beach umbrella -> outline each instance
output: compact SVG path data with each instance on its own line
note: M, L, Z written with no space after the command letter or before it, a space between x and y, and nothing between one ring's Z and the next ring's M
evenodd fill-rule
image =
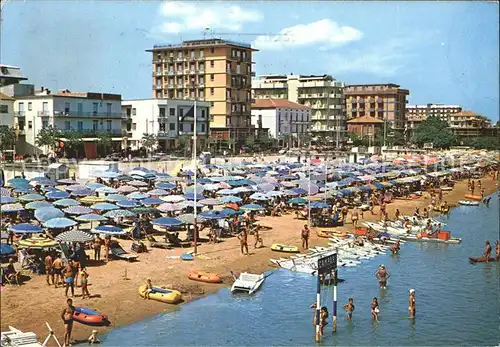
M0 196L10 196L11 194L9 190L10 189L8 189L4 187L0 187Z
M86 187L82 185L69 185L65 187L65 190L70 191L77 191L86 189Z
M7 196L0 196L0 204L9 204L14 203L18 201L18 199L13 197Z
M28 186L24 187L17 187L12 191L15 193L26 194L31 193L35 193L31 186Z
M154 225L162 226L166 227L179 226L183 224L180 220L176 218L166 217L159 217L161 218L154 219L151 223Z
M307 200L304 199L299 197L300 198L293 198L289 200L288 199L288 203L298 205L303 205L307 204Z
M53 204L56 206L68 207L69 206L77 206L81 204L80 202L74 199L66 198L68 199L62 199L54 201Z
M204 211L199 214L199 216L206 220L215 220L224 219L228 217L229 215L226 213L222 211L218 211L213 210L209 211Z
M19 197L19 200L24 201L29 201L27 202L34 201L38 201L45 200L45 197L42 195L35 193L31 194L24 195Z
M225 203L238 203L242 201L242 199L238 197L234 196L224 196L220 198L221 201Z
M141 203L139 201L135 200L120 200L116 202L116 205L123 208L130 208L137 207L141 206Z
M160 197L163 201L173 203L177 203L185 200L185 198L183 196L179 195L171 195L167 196L164 196Z
M48 178L44 177L37 177L32 179L31 178L30 183L31 185L48 186L54 186L58 184Z
M186 194L190 193L194 194L195 192L199 194L200 194L205 190L204 186L200 184L195 184L197 185L193 185L185 187L183 191L185 195Z
M194 214L184 214L182 215L181 215L177 218L184 224L194 224ZM197 217L197 223L203 222L205 219L199 215Z
M251 192L254 190L250 187L238 187L233 189L234 193L240 193Z
M137 200L149 198L151 196L147 193L137 192L132 192L134 193L127 194L127 198L130 199L135 199Z
M194 200L195 198L195 194L193 193L188 193L183 196L188 200ZM205 199L205 196L202 194L198 193L196 196L196 199L199 200Z
M147 192L149 194L152 196L162 196L167 195L170 193L166 191L168 190L162 189L156 188L158 189L154 189Z
M299 195L298 193L292 190L287 190L283 191L283 194L286 196L295 196Z
M46 221L43 224L44 227L52 229L61 229L69 227L71 227L77 224L78 223L73 220L68 218L62 217L58 217L60 218L53 218Z
M14 177L16 178L9 179L7 182L7 185L12 187L22 185L29 185L29 181L26 179L18 177Z
M130 185L125 185L117 188L117 191L121 193L129 193L134 192L138 190L139 189Z
M159 205L163 203L164 203L164 201L158 198L147 198L142 200L141 199L140 203L145 206Z
M222 195L232 195L238 192L234 191L236 190L230 189L222 189L218 191L217 190L217 194Z
M38 209L46 207L53 207L52 203L51 203L47 201L33 201L35 202L30 202L25 205L25 209L35 210Z
M239 206L235 203L229 203L225 205L227 209L228 208L238 211L236 210L239 210Z
M40 249L51 248L55 247L59 244L56 241L49 239L45 237L40 237L32 236L31 238L23 239L18 242L20 248Z
M90 206L90 208L94 210L105 211L119 209L119 207L113 204L109 203L98 203Z
M76 196L78 197L83 196L87 196L95 194L93 193L95 192L91 189L86 188L86 189L72 191L71 194L71 196Z
M17 253L16 252L15 250L11 245L7 244L1 243L0 246L0 255L4 256Z
M158 210L162 212L170 212L182 210L184 207L179 204L165 203L163 203L157 207Z
M135 187L144 187L148 186L148 183L144 182L145 181L134 180L129 182L128 181L128 185Z
M51 190L45 194L45 197L48 199L52 199L56 200L57 199L62 199L67 198L71 195L68 192L59 190Z
M240 209L247 211L257 211L264 210L264 207L260 205L256 204L247 204L240 207Z
M204 190L210 191L214 191L219 189L221 188L219 184L205 184L204 186Z
M9 227L9 231L11 231L17 234L28 234L43 233L43 228L38 225L36 225L28 223L19 223L21 224L12 225Z
M198 201L196 203L192 200L185 200L187 201L183 201L177 204L180 206L182 206L182 208L191 207L201 207L205 206Z
M103 187L97 188L95 191L98 193L112 194L117 193L117 189L111 187L105 186Z
M0 211L4 213L10 213L17 212L25 210L24 209L22 205L18 203L14 203L16 204L5 204L0 207Z
M218 199L206 198L208 199L203 199L199 201L201 204L209 206L223 205L225 203L222 200Z
M90 182L90 183L85 184L86 188L90 189L94 191L99 188L104 187L106 187L106 185L104 184L94 182Z
M312 202L310 206L312 206L310 207L316 209L323 208L328 208L329 206L328 204L324 202L315 201L313 202Z
M88 214L82 215L75 218L75 220L82 222L88 222L101 221L105 221L108 219L105 217L94 213L90 213Z
M129 210L137 214L153 213L157 211L157 209L150 207L140 206L142 207L136 207Z
M95 196L87 196L81 199L80 198L80 202L84 204L91 204L102 203L106 201L104 198Z
M70 185L75 185L79 183L78 181L71 179L61 179L57 181L58 183Z
M273 191L275 188L276 187L275 184L271 183L261 183L263 184L259 184L256 186L258 191L262 192L266 192Z
M155 187L160 189L167 190L171 190L176 188L176 185L171 183L160 182L156 182L155 185Z
M282 196L285 194L281 191L270 191L266 193L265 196L270 197L277 197Z
M122 200L127 200L129 199L125 196L121 194L110 194L105 197L107 201L113 202L124 201Z
M130 217L135 215L136 214L128 210L112 210L107 212L102 216L109 218Z
M77 229L75 230L71 230L63 232L55 237L55 240L61 242L69 242L67 243L76 242L83 243L91 241L94 239L92 235L86 232Z
M258 201L267 201L269 199L265 194L259 193L255 193L249 196L250 199Z
M66 214L81 215L88 214L93 212L94 211L90 208L85 206L71 206L64 209L63 208L63 212L68 213Z
M112 236L115 235L123 235L127 233L121 228L116 226L110 225L102 225L97 227L96 227L91 230L92 233L103 234Z

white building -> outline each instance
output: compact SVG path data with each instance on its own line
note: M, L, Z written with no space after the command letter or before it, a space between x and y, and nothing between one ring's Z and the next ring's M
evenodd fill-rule
M252 105L251 118L251 123L257 128L268 128L270 136L277 139L289 135L298 140L300 139L302 134L309 133L310 131L311 111L310 107L283 99L256 99Z
M81 93L73 93L67 90L63 90L53 94L49 90L42 87L40 91L35 91L35 95L18 96L14 102L15 114L15 121L18 125L19 131L19 144L17 151L21 154L42 154L44 149L36 147L36 137L41 128L51 126L59 131L63 142L65 133L75 131L81 134L84 141L96 141L98 133L105 132L111 134L115 146L121 145L122 139L122 128L121 95L117 94L95 93L91 92Z
M141 99L137 100L127 100L122 102L122 112L126 118L124 130L127 132L128 142L127 146L134 150L136 150L142 147L142 139L144 134L153 134L157 136L158 140L158 148L161 152L173 149L177 147L182 136L187 136L190 142L194 131L194 120L195 106L196 104L197 126L197 144L201 149L206 145L206 141L210 133L210 117L209 112L210 106L209 102L189 100L173 99Z
M0 64L0 87L2 87L18 83L22 81L27 79L23 74L20 68L15 66Z
M0 93L0 126L14 127L14 101L15 99L1 92Z

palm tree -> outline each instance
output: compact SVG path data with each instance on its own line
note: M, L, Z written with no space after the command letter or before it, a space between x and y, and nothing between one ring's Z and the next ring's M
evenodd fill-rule
M103 150L104 156L106 156L107 152L107 150L110 146L112 142L112 136L110 133L106 132L100 132L96 134L96 135L98 139L98 146L100 145Z
M59 135L59 134L55 128L51 126L47 126L49 127L42 128L38 133L35 140L36 145L41 147L44 146L48 149L54 149L54 148L58 143L57 139Z
M8 150L12 149L16 142L16 134L14 128L5 126L0 126L0 150Z
M149 148L149 152L151 155L152 150L157 144L158 143L157 136L153 134L143 134L142 141L143 146L148 150Z

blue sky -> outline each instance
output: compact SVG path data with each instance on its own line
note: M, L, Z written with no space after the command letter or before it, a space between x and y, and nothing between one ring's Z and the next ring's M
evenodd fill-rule
M396 83L410 90L410 103L429 103L460 104L495 121L499 115L499 26L498 3L490 2L257 2L101 1L17 1L10 1L4 6L1 43L1 62L21 67L31 83L55 89L67 88L71 90L121 93L126 98L151 98L151 54L144 51L155 44L170 43L203 37L204 28L210 28L210 35L225 34L222 38L253 43L259 51L254 57L256 73L330 74L347 84L366 83Z

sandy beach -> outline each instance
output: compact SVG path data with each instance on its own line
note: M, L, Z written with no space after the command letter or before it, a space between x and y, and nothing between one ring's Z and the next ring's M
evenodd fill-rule
M269 259L278 256L268 248L273 242L300 246L300 231L306 220L295 220L291 214L280 217L265 217L260 219L261 223L273 229L261 232L265 247L253 250L253 236L249 237L250 256L241 255L237 238L224 239L218 244L202 244L198 249L199 255L194 262L184 262L179 259L169 259L169 256L178 255L189 250L185 249L162 250L148 247L149 252L139 254L139 261L130 263L120 260L114 260L105 265L89 267L89 291L94 297L90 299L80 299L80 288L75 288L77 296L74 300L74 305L88 307L108 315L112 325L108 328L97 328L101 334L115 327L132 323L152 315L171 310L175 310L178 306L143 300L137 293L137 288L150 277L155 285L164 285L181 291L185 302L216 291L233 283L229 269L236 272L247 271L257 273L271 269ZM52 326L58 338L62 340L64 329L60 316L65 303L64 289L46 285L45 275L33 277L20 287L5 286L1 294L1 331L7 330L9 325L25 331L34 331L42 340L47 334L45 320ZM393 218L396 207L404 215L412 214L416 207L428 207L430 200L425 192L419 199L405 200L398 199L387 205L389 216ZM202 270L220 274L224 280L223 284L206 284L189 280L186 276L190 270ZM454 191L444 192L444 199L453 207L467 192L467 181L457 182ZM77 340L86 339L93 328L76 323L73 330L73 338ZM486 195L493 193L497 187L497 183L490 177L481 178ZM327 239L319 239L312 230L310 245L319 245L328 243ZM365 211L363 220L377 220L378 216ZM348 220L346 225L335 230L351 232L352 226ZM130 249L130 241L119 241L126 250ZM374 210L378 214L378 206Z

